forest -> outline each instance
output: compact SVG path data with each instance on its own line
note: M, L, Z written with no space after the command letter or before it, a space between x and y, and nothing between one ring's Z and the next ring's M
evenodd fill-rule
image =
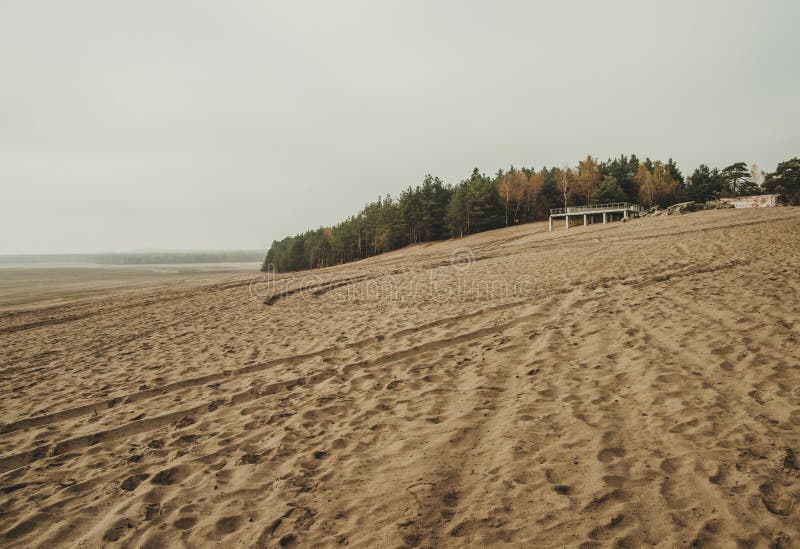
M428 174L419 186L407 188L396 197L385 196L365 205L360 212L331 227L323 227L273 242L262 264L263 271L288 272L329 266L366 258L411 244L455 237L548 218L549 208L615 202L636 202L646 207L665 206L686 201L704 202L724 197L777 193L786 204L800 205L800 156L780 163L775 172L766 173L754 165L738 162L721 169L701 165L685 178L672 159L665 161L640 160L634 155L600 161L590 156L573 167L510 168L489 176L475 168L469 177L452 186Z

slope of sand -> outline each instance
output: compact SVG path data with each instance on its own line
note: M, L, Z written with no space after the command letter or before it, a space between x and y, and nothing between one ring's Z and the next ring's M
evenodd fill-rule
M798 547L800 534L800 208L718 211L554 231L540 223L486 233L456 241L420 245L351 265L267 280L244 275L201 284L181 284L0 315L0 423L0 546L293 546L454 547L510 544L529 547L620 546Z

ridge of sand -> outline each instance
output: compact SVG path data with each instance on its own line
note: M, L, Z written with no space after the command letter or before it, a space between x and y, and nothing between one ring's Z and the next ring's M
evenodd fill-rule
M800 535L800 208L708 212L548 232L544 222L504 229L457 240L419 245L348 265L266 279L256 274L147 287L101 298L6 310L0 317L0 387L0 543L4 546L199 546L225 544L252 546L456 547L471 546L798 546Z

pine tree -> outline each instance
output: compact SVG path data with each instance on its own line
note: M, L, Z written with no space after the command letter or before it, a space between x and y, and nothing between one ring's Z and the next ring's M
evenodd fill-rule
M738 162L724 168L721 173L724 181L723 196L729 197L738 196L745 194L748 188L747 183L750 179L750 174L745 162Z
M626 200L626 194L617 181L613 176L605 176L599 184L592 194L590 203L595 204L605 204L623 202Z
M800 205L800 157L796 157L789 160L779 163L775 171L767 175L764 183L764 187L767 192L780 194L782 200L789 204L796 205Z

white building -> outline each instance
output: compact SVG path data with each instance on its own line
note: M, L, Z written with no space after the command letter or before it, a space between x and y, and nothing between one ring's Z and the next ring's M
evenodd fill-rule
M772 207L777 207L779 195L777 194L747 196L728 198L721 198L720 201L726 203L733 204L735 208L749 208Z

